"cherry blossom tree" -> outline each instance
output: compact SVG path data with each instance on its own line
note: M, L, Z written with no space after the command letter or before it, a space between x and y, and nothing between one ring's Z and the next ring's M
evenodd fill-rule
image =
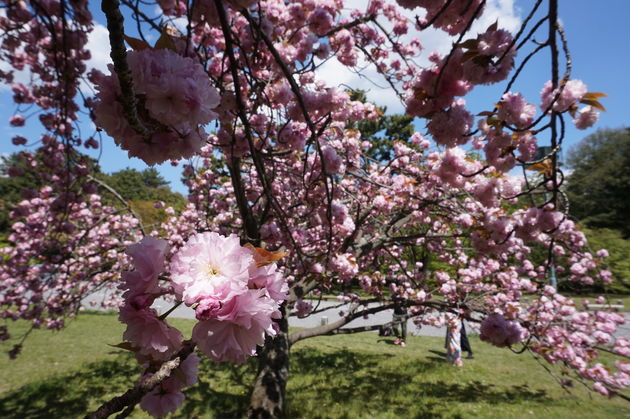
M515 32L503 29L500 22L482 23L487 0L372 0L353 9L341 0L218 0L138 2L127 0L102 0L101 7L107 23L112 62L107 73L88 69L86 42L96 22L85 0L21 0L2 2L2 58L8 65L0 77L11 86L18 109L9 122L15 127L31 124L36 114L45 131L39 140L15 136L13 144L38 149L22 156L50 186L24 192L24 199L10 214L14 221L0 269L0 305L4 319L31 319L33 327L62 328L64 319L77 313L82 298L102 286L117 291L120 321L127 325L119 347L133 351L142 369L141 379L128 392L103 404L90 418L130 412L136 405L160 418L184 403L182 389L196 383L197 350L215 361L239 362L257 355L260 367L251 395L250 417L275 417L282 414L292 344L309 337L376 330L380 325L353 328L351 321L393 308L393 295L418 324L439 324L445 311L479 323L483 341L518 352L536 352L552 364L565 366L600 394L621 396L630 383L630 340L613 335L623 316L608 310L585 311L546 283L549 270L555 268L566 281L610 283L612 277L603 264L607 251L590 252L584 236L567 216L557 153L564 139L567 116L581 130L597 122L600 93L589 91L585 83L572 78L568 41L557 17L557 0L535 1ZM190 193L188 207L179 213L167 208L170 218L159 228L148 232L129 208L102 206L98 191L114 189L92 176L78 149L100 147L103 131L130 156L150 164L187 159L183 170ZM332 64L385 85L421 128L411 136L378 143L379 153L357 128L362 122L379 120L382 109L321 76L322 67ZM339 289L348 308L332 323L288 334L288 317L316 312L311 299ZM197 321L189 338L166 322L171 310L159 315L151 304L163 295L194 309ZM520 74L547 52L549 73L534 104L515 88ZM472 92L498 83L504 90L474 112L466 101ZM444 52L425 50L422 37L431 30L451 37L453 48ZM602 365L597 350L615 354L615 367ZM551 153L534 161L539 143L551 144ZM98 127L89 135L81 124L87 117ZM441 269L427 267L427 255L436 255ZM537 177L518 175L518 168L535 169ZM27 73L28 83L18 82L15 72ZM544 247L543 260L532 256Z

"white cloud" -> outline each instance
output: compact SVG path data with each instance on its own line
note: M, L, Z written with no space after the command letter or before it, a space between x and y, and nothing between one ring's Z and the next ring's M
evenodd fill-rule
M318 70L319 77L330 84L340 86L348 86L352 88L366 90L368 99L382 106L387 106L388 113L399 113L403 111L404 107L389 84L372 66L368 66L362 70L360 75L346 67L333 58L321 66ZM410 10L402 9L406 18L410 20L410 32L402 39L409 42L414 36L419 39L423 48L422 55L416 61L417 65L425 66L429 64L427 57L433 50L444 54L448 53L455 39L444 32L434 28L430 28L418 33L414 28L414 23L417 15L421 17L424 15L423 9ZM515 0L489 0L481 17L473 25L469 33L471 37L483 31L494 22L498 21L499 26L514 33L518 29L521 22L519 9L515 7ZM367 3L362 0L350 0L345 3L346 7L344 15L349 16L351 10L356 9L364 10ZM389 31L391 24L383 19L380 23Z
M107 65L112 62L110 56L109 32L105 26L98 23L94 25L93 31L88 34L88 41L85 48L91 52L91 57L86 64L88 69L93 68L106 72L107 70Z
M106 74L110 73L107 67L112 62L110 56L111 47L109 41L109 34L108 30L105 26L98 23L95 23L93 30L88 35L88 41L85 48L90 51L91 57L86 63L87 70L86 75L92 69L96 69ZM94 90L92 85L86 78L81 82L80 89L89 96Z
M370 65L361 70L359 74L342 65L336 58L332 58L321 66L317 71L318 77L322 80L326 81L329 85L334 85L343 88L347 88L358 89L366 91L367 99L381 106L387 106L388 113L399 113L404 109L403 105L394 91L383 77L377 73L374 67ZM358 68L364 68L359 65Z
M487 3L484 13L478 21L472 27L473 34L486 29L491 24L498 20L499 27L500 27L514 33L519 29L521 23L520 12L520 8L516 7L514 0L492 0Z

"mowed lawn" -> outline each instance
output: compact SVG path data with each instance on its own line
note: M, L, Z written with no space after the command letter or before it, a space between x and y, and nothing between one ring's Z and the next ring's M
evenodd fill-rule
M324 337L306 340L295 345L292 352L288 398L287 418L615 418L630 417L630 404L618 398L610 399L586 392L581 384L576 383L569 394L528 354L517 355L485 344L473 337L471 342L475 351L475 360L465 360L464 368L456 368L444 363L443 338L411 337L406 348L395 346L371 332L356 335ZM120 342L123 328L114 314L86 313L73 320L63 332L34 331L27 340L21 355L13 362L4 354L0 358L0 418L66 418L81 417L104 401L125 391L138 377L139 369L130 353L107 345ZM173 417L190 418L214 417L221 418L241 417L247 409L249 388L256 370L255 359L243 365L216 364L204 359L201 366L200 383L186 391L187 402ZM188 334L192 326L191 321L175 319L171 322ZM10 341L1 345L5 353L12 346ZM130 417L147 417L137 409ZM14 329L26 330L26 323L18 323Z

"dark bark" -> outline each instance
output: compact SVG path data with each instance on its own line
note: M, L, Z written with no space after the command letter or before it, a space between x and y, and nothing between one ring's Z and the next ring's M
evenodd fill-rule
M285 405L286 385L289 374L289 353L288 322L284 304L281 308L282 318L277 321L280 330L274 338L267 337L263 348L258 352L259 368L251 396L248 417L258 419L277 418L282 417Z

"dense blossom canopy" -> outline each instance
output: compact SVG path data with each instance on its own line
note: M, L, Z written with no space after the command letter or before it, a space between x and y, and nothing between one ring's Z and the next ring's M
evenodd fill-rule
M512 33L497 23L478 27L486 0L397 1L372 0L352 10L341 0L246 0L158 1L158 18L149 17L139 3L121 0L123 8L137 23L138 33L124 34L119 3L103 0L112 53L108 74L86 68L88 34L95 25L86 1L3 1L2 57L11 67L0 78L12 86L18 110L9 122L16 128L33 123L22 110L33 106L45 131L35 152L24 151L20 158L51 186L24 192L24 200L14 208L9 245L0 249L6 263L0 266L0 312L3 318L32 320L34 327L62 328L64 319L78 310L82 297L105 285L118 292L121 321L127 325L122 346L133 351L143 368L143 382L159 377L175 360L180 371L160 380L137 404L156 417L173 411L184 401L181 389L194 383L197 360L190 352L195 346L214 361L242 361L263 346L263 361L299 339L331 332L357 318L391 308L393 294L419 324L443 323L442 311L481 322L481 338L494 345L533 350L550 362L571 367L576 377L594 381L593 389L603 394L618 393L630 384L630 340L614 335L624 316L608 311L583 311L546 283L550 266L565 280L588 284L613 280L603 264L606 252L590 253L584 236L566 216L557 157L567 113L581 130L597 122L600 96L567 72L560 78L558 59L566 38L557 21L555 1L549 1L549 12L540 18L539 1L523 22L524 30ZM98 148L102 129L121 147L150 165L194 157L183 165L189 203L182 212L167 207L168 220L161 225L146 229L131 212L102 205L98 192L106 189L78 148ZM412 137L388 139L389 158L375 159L359 125L382 117L383 109L361 99L350 90L321 77L320 67L330 63L379 79L418 120ZM305 297L341 289L350 308L333 324L289 335L285 320L293 307L300 318L314 310ZM550 81L541 81L540 103L529 103L524 92L514 91L514 80L532 55L548 47L553 54ZM197 322L188 340L151 306L158 297L165 297L194 308ZM466 97L472 90L505 81L507 88L480 113L469 108ZM427 27L453 36L449 52L424 51L422 41ZM598 360L597 347L620 356L615 368L605 368ZM87 137L78 125L87 109L98 129ZM80 102L81 84L87 77L97 92ZM524 53L541 27L549 40ZM534 162L538 145L550 141L552 153ZM29 71L31 83L16 82L14 71ZM536 176L515 175L516 166L533 168ZM37 143L16 135L12 143L21 146ZM150 32L159 40L150 47L143 33Z

